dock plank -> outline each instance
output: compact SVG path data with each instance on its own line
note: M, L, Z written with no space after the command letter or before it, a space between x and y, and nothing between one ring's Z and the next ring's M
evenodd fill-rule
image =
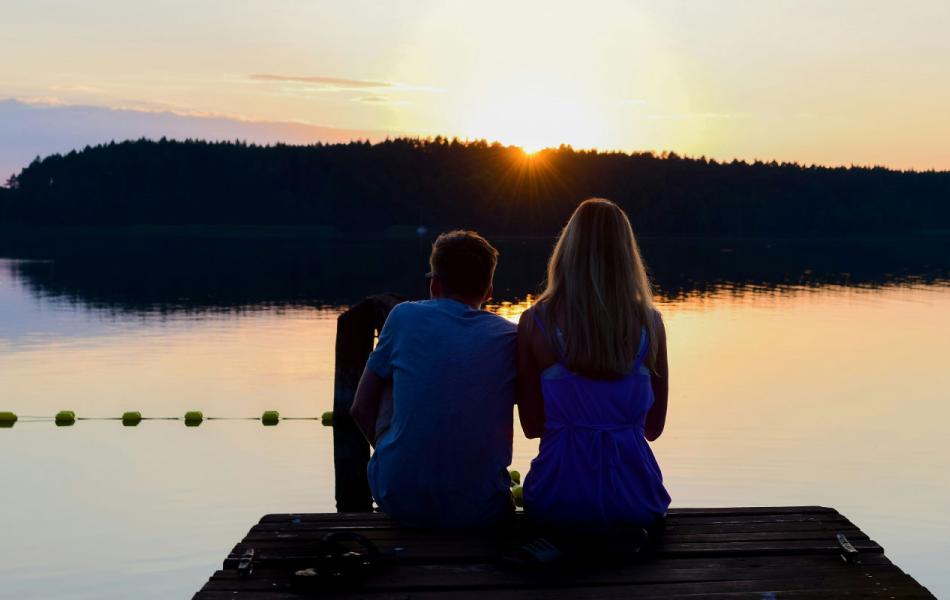
M313 597L313 590L302 589L293 571L315 561L316 543L332 531L352 531L371 539L384 550L399 549L377 573L369 574L356 587L319 591L335 598L385 600L400 598L463 600L491 596L493 600L536 598L792 598L934 598L929 592L884 556L882 547L836 510L825 507L800 506L672 509L663 532L646 551L621 559L611 555L610 544L602 541L585 553L585 560L573 560L538 570L513 569L499 561L500 555L516 543L537 536L521 513L502 529L476 532L419 530L403 527L378 513L265 515L232 550L223 565L194 597L198 600L286 600ZM861 554L856 564L844 564L834 534L844 533ZM255 550L255 568L251 577L240 577L235 568L246 550Z
M783 540L827 540L836 533L843 533L853 542L859 540L865 541L869 539L867 535L856 527L823 527L811 529L764 529L749 531L668 531L663 534L662 543L666 545L689 542L741 542ZM241 541L247 544L273 542L314 542L321 539L332 530L326 529L302 530L283 529L267 531L260 531L255 528ZM363 529L349 529L375 542L395 542L407 539L405 533L397 529L382 531ZM430 540L459 541L470 539L461 534L416 533L409 538L414 541Z
M795 580L805 570L813 576L805 582L810 585L817 581L853 579L855 574L833 561L824 562L795 560L748 566L732 566L727 563L716 568L701 566L683 567L675 564L627 565L595 569L564 568L534 572L519 572L493 564L443 565L399 565L387 570L385 577L368 580L361 585L362 590L478 589L554 587L584 587L629 584L698 583L748 581L770 582ZM220 571L210 579L208 589L225 590L250 590L292 589L294 584L287 571L279 569L260 569L254 579L240 579L234 570ZM860 586L877 586L884 582L905 582L907 576L890 563L881 563L860 566Z

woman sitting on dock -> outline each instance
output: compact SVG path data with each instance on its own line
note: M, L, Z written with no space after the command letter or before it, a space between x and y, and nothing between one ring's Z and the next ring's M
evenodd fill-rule
M562 232L548 263L547 287L534 306L521 316L518 331L519 414L526 437L541 438L539 453L532 463L524 485L525 511L534 522L548 526L605 529L621 526L649 527L664 517L670 500L649 444L663 433L667 409L668 379L666 340L662 318L654 308L650 283L628 218L620 208L608 200L590 199L579 205Z

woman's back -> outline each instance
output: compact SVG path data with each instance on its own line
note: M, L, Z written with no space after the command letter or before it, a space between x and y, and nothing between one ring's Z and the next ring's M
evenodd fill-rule
M596 379L568 370L563 352L564 341L557 330L559 360L541 372L541 391L543 398L544 424L539 453L533 461L524 486L525 507L532 519L544 524L590 527L609 527L619 525L650 525L665 514L671 499L663 486L661 473L644 435L647 417L654 401L651 373L644 363L650 344L644 327L632 367L625 376L609 379ZM532 311L538 331L549 340L537 311Z
M616 204L604 199L587 199L577 207L557 240L548 263L546 286L536 305L523 314L518 327L519 417L526 437L541 437L540 450L524 482L525 511L544 524L591 528L624 525L649 526L664 515L671 499L663 486L661 473L647 441L658 439L665 425L668 391L668 372L665 331L659 313L654 309L652 287L628 217Z

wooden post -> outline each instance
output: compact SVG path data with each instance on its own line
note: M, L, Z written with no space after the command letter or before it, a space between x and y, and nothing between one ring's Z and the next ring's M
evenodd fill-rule
M381 330L389 313L395 305L406 299L390 293L370 296L338 316L335 353L336 358L333 412L333 432L336 506L338 512L371 512L373 502L367 480L366 471L370 453L369 445L350 416L350 411L357 387L368 357L372 350L375 332Z

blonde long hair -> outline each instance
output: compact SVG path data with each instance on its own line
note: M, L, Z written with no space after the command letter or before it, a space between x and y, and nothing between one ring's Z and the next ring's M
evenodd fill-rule
M654 371L657 348L652 288L629 220L623 210L609 200L594 198L584 201L576 209L561 233L548 263L546 288L537 301L545 306L540 315L550 335L559 326L564 335L566 367L581 374L599 379L618 378L628 373L639 347L641 328L646 328L650 345L644 363ZM558 344L558 340L551 338L551 344Z

